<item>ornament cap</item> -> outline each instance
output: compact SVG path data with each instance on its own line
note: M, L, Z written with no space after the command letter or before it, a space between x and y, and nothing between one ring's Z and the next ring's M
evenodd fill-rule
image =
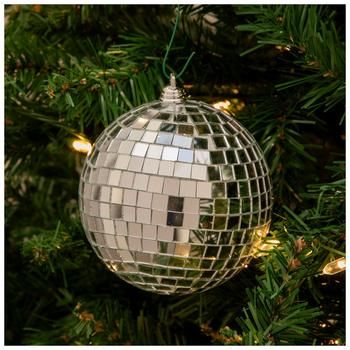
M183 102L185 98L185 94L183 90L178 88L177 89L175 75L172 73L170 76L170 85L166 86L163 90L161 97L161 101L167 103L181 103Z

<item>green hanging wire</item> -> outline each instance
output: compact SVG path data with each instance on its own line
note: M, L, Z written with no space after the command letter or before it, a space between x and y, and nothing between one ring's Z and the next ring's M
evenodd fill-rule
M179 19L181 15L181 12L177 6L176 10L177 14L171 38L167 47L166 53L162 64L163 74L169 79L170 79L170 75L166 72L166 64L171 46L172 46L175 35L178 25ZM175 74L174 71L172 70L175 76L175 78L180 78L185 71L189 64L192 58L195 54L195 52L192 52L192 53L187 60L179 74Z

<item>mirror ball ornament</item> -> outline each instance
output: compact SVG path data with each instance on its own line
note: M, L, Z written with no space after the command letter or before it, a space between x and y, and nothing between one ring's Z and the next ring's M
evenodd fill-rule
M260 148L248 131L233 118L203 102L186 99L171 76L170 85L164 88L161 101L155 101L130 110L108 126L98 138L86 160L80 179L79 202L82 222L88 239L95 252L108 268L124 280L139 288L161 294L187 294L212 288L226 281L241 270L251 259L262 237L266 235L270 227L272 201L269 171Z

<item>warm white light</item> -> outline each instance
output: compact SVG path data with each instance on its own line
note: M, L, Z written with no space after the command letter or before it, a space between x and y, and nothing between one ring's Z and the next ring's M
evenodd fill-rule
M214 107L218 109L223 110L228 109L229 105L230 107L231 102L227 100L223 101L220 101L216 103L213 104L213 108Z
M276 239L266 239L256 246L256 250L255 257L259 257L268 255L270 251L280 244L280 241Z
M325 266L323 270L323 273L328 275L332 275L336 274L345 270L346 266L346 262L345 257L342 257L338 259L333 261L332 261Z
M91 152L92 146L89 141L80 139L79 139L72 141L72 147L78 152L85 153L89 154Z
M190 252L190 245L186 244L176 244L175 250L175 254L184 257L188 257Z
M342 260L338 260L337 265L338 268L343 270L347 267L346 266L345 258L340 259Z

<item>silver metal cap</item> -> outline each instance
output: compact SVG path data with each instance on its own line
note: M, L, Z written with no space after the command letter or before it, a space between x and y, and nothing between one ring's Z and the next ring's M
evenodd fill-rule
M185 95L184 91L182 89L178 89L176 86L176 80L174 74L170 74L170 85L166 86L163 90L161 97L161 101L167 103L181 103L184 101Z

